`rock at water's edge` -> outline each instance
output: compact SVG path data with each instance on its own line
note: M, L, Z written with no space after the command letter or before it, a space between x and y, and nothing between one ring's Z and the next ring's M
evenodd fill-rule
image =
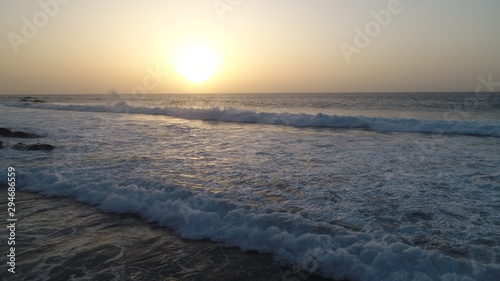
M0 127L0 136L12 138L41 138L41 136L31 133L20 131L12 131L9 129Z
M39 151L51 151L55 149L55 146L53 146L49 144L38 144L40 143L28 145L23 143L19 143L15 145L12 148L16 150L20 150Z
M21 100L19 101L24 102L30 102L43 103L47 101L44 100L32 97L24 97L19 99Z

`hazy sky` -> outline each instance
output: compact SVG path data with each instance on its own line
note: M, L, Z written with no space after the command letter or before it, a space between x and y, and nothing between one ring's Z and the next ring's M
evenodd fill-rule
M0 94L44 94L129 92L164 93L201 92L317 92L386 91L474 91L478 83L477 77L492 74L495 81L500 81L500 1L496 0L400 0L344 0L219 0L19 0L0 0L0 62ZM192 83L179 73L179 68L174 62L180 50L189 46L209 50L218 65L212 77L202 83Z

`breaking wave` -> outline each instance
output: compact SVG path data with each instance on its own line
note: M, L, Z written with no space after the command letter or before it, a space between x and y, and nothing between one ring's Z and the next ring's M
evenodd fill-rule
M214 107L210 108L162 107L150 107L130 106L122 101L112 106L104 105L86 105L45 103L41 104L12 102L6 103L5 106L44 109L89 112L107 112L137 114L160 115L189 119L233 122L237 122L304 127L318 127L347 129L354 128L371 130L381 132L402 132L471 135L490 137L500 137L500 122L494 121L435 120L433 120L355 116L330 115L324 114L288 113L262 112Z
M76 181L40 168L18 174L17 184L24 190L41 193L47 196L71 196L80 202L99 206L101 210L109 212L137 214L147 221L155 221L161 225L171 227L184 238L195 239L207 238L246 250L255 250L265 253L272 253L277 260L330 278L356 280L411 280L415 281L432 280L498 280L499 266L494 264L486 265L442 255L438 252L428 251L399 242L396 237L389 235L380 240L372 234L333 230L329 235L316 232L314 222L294 214L278 212L266 212L249 208L236 202L229 202L201 194L194 194L146 179L137 179L125 185L115 181L106 180L106 175L88 175L92 178ZM6 173L0 175L0 183L7 183Z

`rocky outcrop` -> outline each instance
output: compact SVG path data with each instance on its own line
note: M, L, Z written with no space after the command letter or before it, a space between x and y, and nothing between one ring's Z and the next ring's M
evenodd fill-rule
M10 148L15 150L30 151L51 151L55 149L55 146L48 144L39 144L41 143L32 144L18 143ZM0 136L8 138L21 138L25 139L34 138L41 138L43 137L32 133L20 131L13 131L6 128L0 127ZM0 140L0 149L7 147L7 145Z
M12 149L19 150L38 151L51 151L55 149L55 146L53 146L49 144L39 144L41 143L34 144L30 144L18 143L12 147Z
M41 138L41 136L31 133L20 131L11 131L10 129L4 128L0 128L0 136L4 137L13 138Z
M0 128L0 136L7 137L11 137L13 133L11 130L4 128Z
M44 100L32 97L23 97L19 99L21 100L19 101L24 102L28 102L43 103L47 101Z

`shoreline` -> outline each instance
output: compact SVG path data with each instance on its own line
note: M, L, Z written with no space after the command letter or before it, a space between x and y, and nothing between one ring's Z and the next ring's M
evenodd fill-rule
M140 219L137 215L127 214L105 213L92 206L77 202L71 198L59 197L48 198L38 194L16 189L16 216L18 220L16 227L16 274L7 272L6 255L2 254L0 260L3 265L2 270L12 275L2 280L33 280L43 278L66 280L73 278L84 280L266 280L311 280L330 280L278 264L272 259L271 255L254 252L243 252L237 247L226 247L221 243L208 240L189 240L178 237L173 230ZM0 247L2 253L6 253L8 249L7 243L3 243ZM7 206L7 196L1 196L2 205ZM0 235L7 237L6 231Z

